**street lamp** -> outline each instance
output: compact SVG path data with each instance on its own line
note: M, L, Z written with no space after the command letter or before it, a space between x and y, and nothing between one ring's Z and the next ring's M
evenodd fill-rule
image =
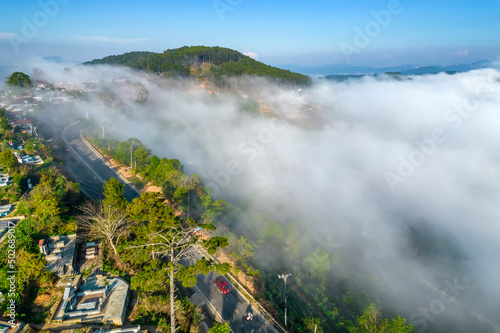
M290 274L278 274L278 276L279 278L284 280L284 288L285 306L285 326L287 326L287 301L286 284L287 278L293 274L288 273Z

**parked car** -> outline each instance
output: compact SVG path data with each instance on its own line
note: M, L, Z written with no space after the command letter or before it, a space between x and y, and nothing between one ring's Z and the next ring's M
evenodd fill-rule
M219 290L221 292L224 294L231 292L232 288L223 276L220 276L215 279L215 284Z

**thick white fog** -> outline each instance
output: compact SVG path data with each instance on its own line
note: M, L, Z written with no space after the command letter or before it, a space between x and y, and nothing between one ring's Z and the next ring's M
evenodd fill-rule
M342 253L340 265L331 268L355 275L354 266L366 268L378 279L388 310L409 318L419 332L435 325L434 331L443 329L438 323L441 318L449 318L443 323L464 320L474 324L478 331L500 331L500 284L500 153L500 72L492 69L453 75L444 74L395 78L378 76L340 83L317 81L314 86L300 91L271 84L262 79L246 78L237 83L246 91L210 93L193 82L175 80L151 80L148 76L123 69L100 67L73 67L70 73L43 67L49 81L77 82L98 80L119 101L120 107L106 108L98 101L81 103L79 107L104 124L108 132L119 139L138 138L158 156L179 159L185 166L186 172L199 174L217 198L224 198L234 203L242 202L284 224L292 222L307 228L317 238L313 240L329 251ZM142 105L135 102L137 91L116 83L112 79L125 77L133 82L140 82L148 91L148 101ZM261 100L268 115L241 111L241 106L251 99ZM238 223L252 223L251 218ZM419 237L410 236L417 229Z

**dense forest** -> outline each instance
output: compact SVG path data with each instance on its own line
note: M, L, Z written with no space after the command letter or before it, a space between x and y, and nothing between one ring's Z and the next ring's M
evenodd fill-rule
M182 76L186 77L193 76L221 87L224 83L224 78L245 75L252 75L265 77L280 83L298 85L302 86L311 84L311 77L267 65L251 58L237 51L221 47L185 46L180 48L167 50L163 53L143 52L133 52L110 56L85 63L87 65L105 64L112 65L122 65L141 70L157 73L163 76Z

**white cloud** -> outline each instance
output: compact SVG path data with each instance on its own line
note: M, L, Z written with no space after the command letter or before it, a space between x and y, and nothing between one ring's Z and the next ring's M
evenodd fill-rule
M258 60L258 55L254 52L244 52L243 54L247 56L256 60Z
M296 223L302 234L297 243L304 249L315 249L319 244L340 257L331 273L336 278L350 276L353 285L361 285L375 295L384 295L385 305L404 317L418 313L415 329L422 329L422 306L441 304L437 290L453 280L469 288L433 320L425 321L429 326L428 333L439 332L441 327L453 325L449 331L467 332L459 328L486 325L473 318L498 318L498 309L500 269L498 265L500 231L499 220L500 185L497 180L500 161L496 144L500 139L500 122L497 111L500 104L500 72L490 69L452 75L445 74L416 76L405 79L375 78L370 77L346 82L321 81L299 93L252 77L240 82L246 96L258 98L275 113L276 118L252 116L239 110L239 99L222 93L215 98L195 84L180 80L161 80L161 87L128 69L81 66L69 72L63 71L53 80L111 82L100 78L128 78L142 83L148 90L148 103L138 105L126 84L110 84L105 87L124 105L129 105L126 113L97 104L80 104L81 112L113 126L109 132L122 140L133 134L158 156L174 157L186 163L186 170L200 175L206 184L233 203L243 202L260 214L282 223ZM384 176L385 172L407 173L411 171L391 192ZM251 214L243 214L237 222L249 229L259 229ZM437 129L446 135L444 140L430 141ZM228 174L228 163L239 165L237 174ZM456 310L464 313L463 317L456 317ZM282 252L269 254L270 259Z
M149 40L151 38L119 38L100 36L81 36L78 38L89 41L94 41L112 43L128 44L140 42Z
M244 52L243 54L247 56L256 60L258 60L258 55L254 52L250 52L250 51L248 52Z
M243 55L245 55L253 59L258 60L258 56L257 53L251 51L252 46L248 48L243 50Z
M470 52L466 49L467 50L460 51L460 50L456 52L456 55L462 57L466 57L468 56L468 52Z

